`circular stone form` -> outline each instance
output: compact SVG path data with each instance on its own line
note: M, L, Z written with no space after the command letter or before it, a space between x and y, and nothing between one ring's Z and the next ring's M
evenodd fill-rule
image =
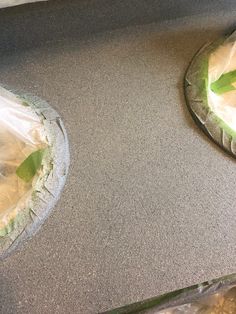
M236 157L236 31L231 34L203 47L194 57L186 73L185 80L185 95L188 107L196 123L211 139L227 152Z
M7 218L2 219L0 214L0 260L9 255L12 251L21 246L22 242L29 238L36 233L42 224L49 215L59 198L65 183L69 165L69 148L67 135L62 121L57 112L44 101L36 97L30 95L16 94L9 91L0 86L0 96L7 99L12 102L16 101L18 105L21 105L33 114L37 116L42 124L42 128L47 142L47 147L41 161L40 171L38 171L36 178L32 179L32 186L28 195L27 202L17 210L11 206L9 215L7 212ZM3 109L3 115L6 110ZM1 145L1 137L0 142Z

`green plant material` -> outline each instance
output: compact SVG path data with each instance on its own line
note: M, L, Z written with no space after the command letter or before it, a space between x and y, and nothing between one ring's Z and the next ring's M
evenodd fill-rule
M19 177L27 183L31 181L41 166L43 158L45 151L45 149L42 149L38 150L29 155L21 164L17 169L16 172L17 176Z
M231 84L236 82L236 70L229 72L222 75L220 77L217 81L213 82L210 87L213 92L219 95L236 89L236 88Z

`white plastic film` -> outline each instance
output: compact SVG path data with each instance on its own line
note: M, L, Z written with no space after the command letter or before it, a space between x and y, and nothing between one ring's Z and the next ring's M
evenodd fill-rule
M163 310L156 314L232 314L236 313L236 287L232 287L234 288L229 288L211 295L200 298L199 300L191 303L181 305L176 307Z
M0 0L0 8L8 7L13 6L20 5L22 4L35 2L42 1L48 1L46 0Z
M16 97L11 93L6 92L4 89L0 89L0 173L0 227L4 226L9 220L9 218L14 218L14 214L19 211L21 207L25 206L32 187L32 182L28 183L18 177L16 173L16 170L23 161L33 152L46 145L46 139L43 126L38 115L25 103Z
M236 90L229 91L219 95L213 92L210 87L211 84L216 81L224 74L236 70L236 41L227 41L220 46L211 54L209 58L208 71L208 103L213 112L235 131L236 131ZM236 82L231 84L236 87Z

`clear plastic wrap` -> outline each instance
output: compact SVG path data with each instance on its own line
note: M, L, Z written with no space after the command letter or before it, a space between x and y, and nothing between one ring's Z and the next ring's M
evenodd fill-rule
M67 134L60 116L48 103L37 97L27 94L15 94L0 86L0 144L1 148L0 153L0 259L4 259L11 253L21 246L23 242L37 232L54 207L59 198L65 183L68 171L70 158Z
M0 8L3 8L13 6L19 5L27 3L37 2L42 1L48 1L46 0L0 0Z
M225 41L211 53L209 57L208 68L208 102L210 107L215 114L220 118L230 127L236 132L236 73L232 72L236 70L236 43L234 39L234 34L229 39ZM213 83L216 88L212 90Z
M187 70L185 77L185 95L188 108L198 126L216 143L226 151L236 157L236 31L211 43L206 45L197 52Z
M231 288L226 288L214 294L200 298L200 299L192 303L185 304L175 307L164 310L158 311L158 314L236 314L236 287L229 287Z
M29 182L26 182L19 177L16 172L17 169L28 156L39 149L47 145L42 122L40 121L40 117L27 105L12 94L2 89L0 96L0 180L0 227L8 223L9 219L14 217L21 208L25 206L33 185L33 181Z

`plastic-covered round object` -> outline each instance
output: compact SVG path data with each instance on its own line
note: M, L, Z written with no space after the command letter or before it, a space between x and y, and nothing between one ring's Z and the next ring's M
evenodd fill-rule
M39 228L51 211L59 198L60 194L65 183L69 165L69 151L67 135L61 119L55 110L50 107L47 103L36 97L28 95L17 95L9 91L4 88L0 87L0 144L1 148L0 153L0 258L4 258L24 240L33 235Z
M214 42L205 46L195 55L187 71L185 78L185 94L189 110L196 122L211 139L236 158L236 31L229 36L224 37Z

